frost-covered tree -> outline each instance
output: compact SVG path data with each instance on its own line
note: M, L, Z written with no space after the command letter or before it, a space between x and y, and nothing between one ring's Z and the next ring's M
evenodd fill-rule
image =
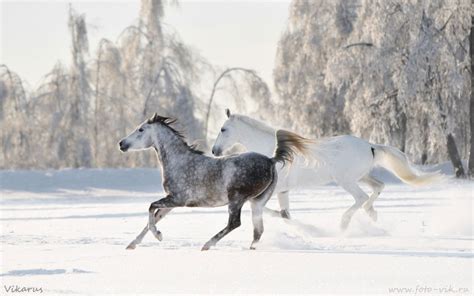
M449 3L430 3L420 8L421 14L418 19L418 28L416 37L412 41L407 58L407 62L403 69L401 80L402 98L408 102L409 110L413 118L410 122L414 134L420 125L420 118L426 118L429 128L426 132L431 133L432 151L447 153L455 168L456 176L461 177L465 175L458 149L457 143L462 142L464 153L467 157L468 131L468 111L470 84L468 43L470 14L467 10L468 6L464 6L458 2L454 6ZM419 142L416 137L412 139L415 149Z
M94 150L95 166L109 166L124 165L131 160L127 155L121 155L115 148L118 140L130 130L141 118L137 116L141 109L139 102L134 95L132 81L123 70L123 58L119 49L110 40L102 39L99 44L97 51L97 59L92 74L94 85Z
M337 29L335 16L338 1L293 1L290 6L288 28L281 38L278 47L274 72L274 84L281 103L280 108L282 121L292 123L289 127L305 135L316 137L337 134L343 132L349 132L349 124L343 114L344 103L343 86L339 92L334 88L325 86L324 82L325 74L325 67L329 59L334 53L334 49L339 48L343 45L342 33ZM339 12L343 15L348 13Z
M460 155L467 156L468 138L468 99L470 91L468 41L471 8L469 1L409 1L387 0L314 1L296 0L291 3L288 28L280 40L274 74L275 84L280 99L282 116L293 118L292 128L313 136L330 135L350 132L370 140L396 146L419 162L438 162L450 157L456 166L454 147L458 149Z
M126 28L115 42L103 39L99 43L95 52L90 53L85 16L77 13L70 5L68 25L71 38L71 62L68 68L59 63L46 75L38 88L30 92L25 91L20 77L2 65L0 75L0 121L2 125L0 132L0 140L3 146L0 164L2 168L25 168L29 167L44 168L79 167L154 166L155 159L152 154L122 155L117 148L117 142L138 123L154 112L179 118L180 127L191 141L203 137L203 123L204 105L200 90L200 80L211 68L206 61L187 46L169 26L165 30L162 25L164 6L162 0L142 0L137 23Z
M184 119L180 122L182 129L186 130L186 134L191 140L201 138L203 134L199 128L201 124L194 113L195 107L195 97L194 86L198 84L200 80L199 72L205 63L203 59L182 42L177 34L171 30L167 31L163 29L161 22L164 13L162 0L143 0L140 12L140 18L138 25L128 27L121 35L119 40L120 49L124 56L125 67L128 73L134 77L133 86L142 102L142 116L146 117L155 112L179 117ZM134 65L141 65L135 68Z
M87 59L89 55L89 46L85 16L77 13L70 6L68 24L71 37L71 49L72 61L68 83L69 83L68 93L69 99L65 127L68 131L67 132L66 144L69 151L67 155L69 157L68 162L74 167L84 166L89 167L92 163L92 154L90 132L90 126L91 118L90 114L91 106L91 88L89 84L89 69L87 69Z
M218 92L226 99L225 107L230 108L236 112L246 114L253 117L268 121L272 121L273 117L273 103L271 100L271 94L268 86L264 80L259 76L255 70L239 67L232 67L224 70L218 75L213 84L210 96L208 100L205 121L205 131L206 139L209 135L209 130L211 118L211 114L217 114L217 118L223 115L222 109L218 110L213 109L216 97Z
M470 40L470 58L471 62L470 66L471 74L471 84L470 105L470 148L468 166L468 172L470 177L474 179L474 27L474 15L471 11L471 25L469 38Z
M67 139L68 135L67 128L67 112L69 109L69 80L68 71L62 64L58 62L50 73L46 74L40 87L31 94L31 98L32 120L35 121L33 133L28 136L35 142L36 150L28 157L39 161L34 167L46 168L51 167L56 168L68 165L68 156L70 151L67 147Z
M0 65L0 121L1 125L0 130L1 149L0 158L0 167L9 167L14 166L20 168L26 168L31 164L31 160L29 156L32 147L31 142L28 136L32 127L27 96L22 79L17 74L13 72L5 65Z

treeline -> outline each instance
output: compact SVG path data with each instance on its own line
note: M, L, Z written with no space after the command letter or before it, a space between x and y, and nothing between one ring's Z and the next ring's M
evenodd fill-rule
M20 77L5 65L0 67L0 139L1 143L0 168L32 168L156 166L152 154L120 154L116 147L116 142L137 124L155 112L179 118L180 128L191 142L198 140L205 149L216 133L226 107L296 131L309 137L355 134L371 141L395 146L404 151L417 163L436 163L452 159L459 176L463 169L459 159L468 159L471 137L469 104L471 96L471 60L470 56L471 4L469 0L406 1L396 0L379 1L363 0L295 0L290 4L288 25L279 42L274 71L274 97L265 81L253 70L236 67L219 69L187 46L170 25L163 26L164 8L162 0L142 0L137 22L123 30L115 41L102 39L92 53L89 46L85 17L70 8L68 24L71 38L71 65L67 67L59 63L46 75L38 89L26 90Z
M392 0L377 1L373 0L294 0L290 7L288 28L279 42L274 73L275 85L281 105L281 116L291 123L290 127L307 135L323 136L352 133L375 142L393 145L404 151L417 163L438 163L450 158L457 166L457 174L463 174L460 159L468 159L470 145L469 106L471 91L471 66L469 38L471 30L471 0L429 0L410 1Z
M12 71L5 65L1 65L0 79L0 138L2 150L0 157L0 168L33 168L157 166L153 153L121 154L117 148L117 142L128 133L139 123L155 112L165 115L179 118L178 128L184 131L189 142L197 141L202 147L206 149L207 127L211 136L217 132L212 129L223 113L214 101L226 101L237 111L254 114L246 105L258 106L260 102L268 100L270 95L268 87L255 71L248 69L220 69L212 65L183 42L171 26L163 26L164 8L162 0L142 0L137 23L123 29L115 41L104 39L100 41L95 52L90 51L85 17L70 7L68 26L71 38L71 64L68 68L60 62L46 75L38 89L27 90L20 76Z

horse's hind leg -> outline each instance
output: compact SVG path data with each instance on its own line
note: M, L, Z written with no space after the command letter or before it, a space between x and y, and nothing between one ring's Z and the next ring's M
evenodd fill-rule
M259 196L259 198L250 200L251 204L252 217L252 221L254 229L253 234L253 241L250 247L250 249L254 250L262 235L264 230L264 227L262 213L265 205L268 200L271 196L271 193L263 196Z
M250 249L254 250L262 235L264 230L264 227L262 215L263 210L266 204L271 197L275 188L276 184L277 177L275 177L266 190L258 196L250 200L251 205L252 217L253 227L254 225L253 241L250 247Z
M145 235L148 233L149 229L148 224L147 224L140 234L125 248L131 250L136 248L136 245L140 244L142 241ZM163 217L171 211L171 209L164 208L162 209L158 209L155 214L155 224L160 221Z
M369 175L366 175L361 181L369 185L373 191L366 203L363 206L365 210L372 219L373 221L377 221L377 213L373 207L373 204L380 194L384 187L384 183L381 181Z
M342 217L340 226L342 230L348 229L347 228L354 214L368 199L368 197L366 193L354 182L355 183L350 183L340 184L343 188L353 196L355 200L355 203L344 213Z
M281 217L285 219L291 219L290 213L289 210L289 190L285 190L277 193L278 201L279 201L280 211L275 210L265 207L263 210L264 212L269 214L272 216L277 217Z
M287 191L278 192L278 198L281 211L280 212L281 217L286 219L290 219L289 204L289 190L285 190Z
M262 204L258 201L254 200L251 200L252 224L253 223L254 228L253 233L253 241L250 247L250 249L255 249L255 244L257 244L261 237L263 233L264 229L263 220L262 216L263 208Z
M214 236L202 247L201 251L209 250L211 247L216 245L216 243L233 230L237 228L241 225L241 209L245 201L240 199L238 202L234 202L230 203L228 207L229 215L228 223L226 227Z

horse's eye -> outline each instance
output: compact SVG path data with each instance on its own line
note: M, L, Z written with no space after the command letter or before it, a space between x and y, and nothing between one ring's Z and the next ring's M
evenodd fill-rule
M137 131L142 132L145 130L143 128L138 128L140 129Z
M221 132L225 132L227 130L225 128L221 128Z

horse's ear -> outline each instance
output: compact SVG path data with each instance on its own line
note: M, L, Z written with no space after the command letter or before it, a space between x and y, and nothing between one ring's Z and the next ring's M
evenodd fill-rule
M159 115L155 112L153 116L148 120L148 123L151 124L157 122L159 119Z
M225 109L226 116L229 118L231 115L230 111L227 107L227 109Z

